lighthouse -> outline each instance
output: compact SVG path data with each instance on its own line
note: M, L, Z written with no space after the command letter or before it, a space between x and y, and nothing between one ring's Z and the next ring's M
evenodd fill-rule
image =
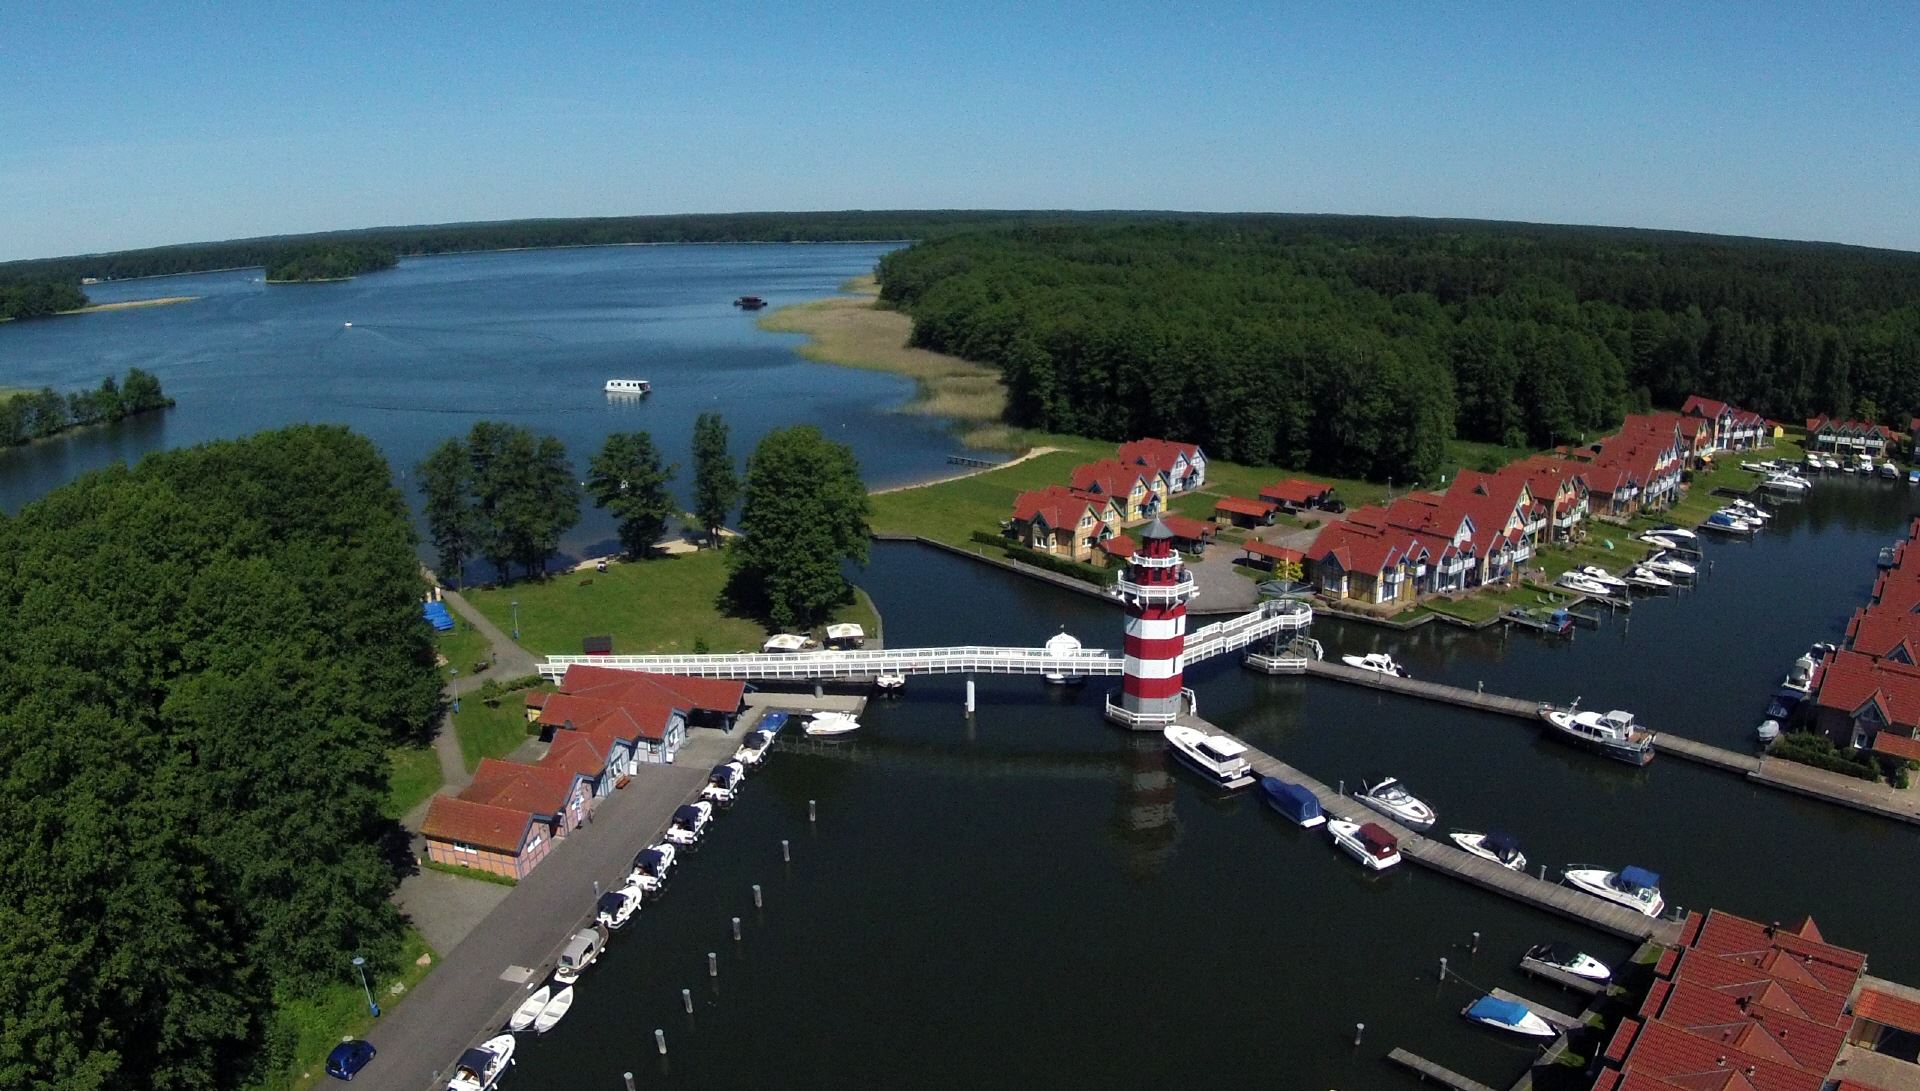
M1182 679L1187 603L1195 593L1195 585L1177 552L1172 547L1172 533L1158 517L1142 534L1142 547L1130 557L1128 569L1115 586L1126 612L1123 681L1118 705L1109 694L1105 710L1109 720L1135 730L1156 730L1170 724L1183 710Z

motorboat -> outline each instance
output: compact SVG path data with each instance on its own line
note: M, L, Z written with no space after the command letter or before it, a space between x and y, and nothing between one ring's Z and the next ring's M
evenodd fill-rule
M560 953L554 975L554 979L564 985L571 984L597 959L604 948L608 938L608 930L598 924L594 927L580 929L569 939Z
M1858 472L1864 475L1871 475L1875 473L1876 469L1876 463L1870 455L1862 454L1858 458Z
M1568 942L1541 943L1529 949L1525 957L1533 961L1562 972L1593 981L1606 982L1611 979L1611 971L1608 966Z
M465 1051L455 1064L453 1074L446 1086L447 1091L492 1091L512 1060L515 1044L513 1034L502 1034L489 1039L478 1047Z
M724 807L730 807L737 798L738 791L745 778L745 769L742 764L730 761L712 768L708 783L702 790L701 799Z
M1819 662L1810 652L1797 658L1782 683L1782 687L1804 695L1812 691L1819 668Z
M1497 831L1483 833L1467 831L1454 831L1448 836L1462 850L1515 871L1525 872L1527 860L1516 839L1508 834Z
M1601 597L1610 597L1614 594L1610 588L1584 576L1575 571L1569 571L1562 574L1555 582L1561 587L1583 595Z
M1403 784L1392 776L1370 785L1365 784L1353 794L1363 804L1416 830L1431 829L1437 818L1436 812L1426 803L1410 793Z
M1620 761L1643 766L1652 761L1654 756L1654 733L1639 726L1629 711L1615 710L1604 713L1577 710L1577 698L1573 705L1563 709L1552 706L1542 707L1541 716L1557 736Z
M523 1031L531 1027L550 999L552 991L550 986L542 985L517 1008L508 1023L508 1030L516 1032Z
M1812 487L1810 481L1791 472L1771 474L1761 482L1760 488L1765 491L1784 494L1796 495L1804 493ZM1863 466L1862 472L1871 472L1871 464Z
M820 712L812 715L804 730L809 737L833 737L848 734L858 730L861 725L855 717L849 714L840 712Z
M1781 727L1778 721L1774 719L1766 719L1759 724L1756 730L1757 739L1762 746L1770 746L1780 735Z
M1743 461L1739 464L1742 469L1751 472L1763 474L1772 474L1777 468L1775 461L1769 460L1764 461Z
M1392 867L1400 862L1397 840L1381 826L1371 822L1361 824L1334 818L1325 824L1334 843L1370 870L1381 871Z
M1920 468L1910 468L1907 474L1907 480L1909 484L1920 484Z
M1754 525L1732 513L1723 509L1715 512L1702 524L1703 528L1725 534L1738 535L1752 535L1755 530Z
M1475 1001L1463 1010L1463 1015L1471 1021L1527 1037L1554 1038L1559 1033L1554 1027L1524 1004L1487 995Z
M1410 676L1409 672L1394 661L1388 653L1375 652L1362 655L1341 655L1341 662L1348 666L1367 671L1405 678Z
M894 694L903 690L906 684L906 678L904 674L888 672L882 672L875 677L874 685L881 693Z
M1878 468L1877 472L1879 477L1890 480L1897 480L1902 476L1896 465L1891 462L1884 462Z
M713 808L712 803L703 800L680 806L674 813L672 822L663 835L666 840L676 845L689 846L697 843L704 834L711 819Z
M1163 728L1163 734L1177 758L1221 789L1237 790L1254 784L1252 769L1245 756L1246 746L1226 735L1211 735L1193 728L1175 724Z
M1672 581L1643 566L1636 566L1627 571L1623 578L1631 585L1652 589L1667 589L1675 586Z
M534 1021L533 1028L537 1034L543 1034L551 1030L569 1011L575 999L575 986L568 986L563 988L552 997Z
M633 863L633 868L626 881L627 885L637 888L647 897L657 898L662 893L676 857L676 848L671 842L662 842L636 853Z
M757 732L767 735L770 739L776 738L789 721L789 714L785 712L765 712L755 726Z
M1063 630L1045 643L1044 649L1049 656L1061 658L1079 655L1083 650L1083 645L1079 640ZM1053 685L1079 685L1087 681L1084 674L1050 668L1043 675L1044 682Z
M616 379L607 379L604 385L604 393L612 395L643 396L649 394L651 389L649 380L643 379Z
M1310 828L1326 824L1326 820L1317 795L1303 785L1287 782L1274 777L1264 776L1258 781L1261 794L1268 806L1303 827Z
M1733 511L1750 522L1769 523L1775 514L1749 500L1737 499L1726 505L1727 510Z
M755 768L763 762L773 746L773 736L763 730L755 730L744 737L741 744L736 750L732 760L747 768Z
M767 306L767 301L762 297L751 295L744 295L733 300L733 305L743 310L758 310Z
M1697 540L1697 535L1693 530L1670 524L1664 524L1651 529L1648 533L1667 538L1674 542L1680 542L1691 543Z
M1638 536L1640 541L1653 545L1659 548L1668 550L1678 548L1678 541L1655 532L1649 531Z
M1690 578L1697 574L1697 568L1692 564L1678 558L1667 552L1660 552L1652 555L1641 562L1639 567L1667 576Z
M597 921L611 930L617 930L624 926L640 908L643 896L642 891L636 886L624 885L618 889L605 892L600 896L597 907Z
M1636 910L1650 917L1659 917L1665 910L1664 900L1658 888L1659 876L1642 868L1630 866L1616 872L1598 868L1584 868L1575 866L1562 872L1567 883L1592 895Z
M1895 566L1901 553L1898 545L1888 545L1880 548L1877 557L1877 567L1881 569L1889 569Z
M1606 587L1618 591L1627 588L1627 582L1621 578L1617 577L1596 565L1587 565L1571 570L1587 579Z

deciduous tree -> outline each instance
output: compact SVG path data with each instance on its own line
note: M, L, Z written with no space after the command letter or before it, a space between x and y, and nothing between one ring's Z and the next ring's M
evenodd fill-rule
M676 506L667 486L677 467L664 466L650 435L643 431L609 434L600 452L591 460L587 486L596 506L610 511L616 518L618 536L626 552L633 557L645 557L662 536L670 519L676 514Z
M719 532L740 496L740 482L728 448L728 426L719 413L703 412L696 418L693 434L694 476L694 512L709 541L720 544Z
M771 432L761 440L748 460L741 526L743 540L734 550L736 573L748 594L763 604L769 619L782 628L816 625L852 594L841 568L846 561L865 563L868 555L867 498L851 448L828 440L813 426L796 426Z

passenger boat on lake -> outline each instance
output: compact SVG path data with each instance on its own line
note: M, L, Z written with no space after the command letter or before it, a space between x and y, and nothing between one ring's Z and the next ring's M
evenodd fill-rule
M1654 733L1638 725L1630 712L1615 710L1604 713L1578 711L1576 702L1565 709L1543 705L1540 715L1558 737L1596 751L1608 757L1631 764L1643 766L1651 762L1654 756Z
M642 396L649 394L651 389L649 380L644 379L607 379L603 388L606 394L613 395Z

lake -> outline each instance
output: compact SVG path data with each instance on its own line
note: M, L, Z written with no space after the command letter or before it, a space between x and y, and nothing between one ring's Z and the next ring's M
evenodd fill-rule
M892 244L601 247L410 258L391 270L340 283L265 286L257 269L109 283L88 288L95 303L186 294L202 297L190 303L11 323L0 328L0 386L82 389L136 365L154 373L179 404L171 411L0 452L0 509L11 511L83 472L160 450L307 421L345 424L377 442L417 506L408 473L433 446L484 419L505 420L560 437L580 474L610 431L646 430L682 472L675 484L684 501L691 480L691 422L703 410L725 415L739 462L768 430L806 421L854 447L868 484L878 487L939 476L958 447L938 420L897 411L915 392L911 381L889 374L819 365L793 351L805 338L757 330L753 315L730 305L741 294L761 295L774 307L831 294L849 278L867 273ZM612 521L589 504L562 549L571 558L615 549ZM648 378L655 392L644 400L608 397L601 387L613 377Z

